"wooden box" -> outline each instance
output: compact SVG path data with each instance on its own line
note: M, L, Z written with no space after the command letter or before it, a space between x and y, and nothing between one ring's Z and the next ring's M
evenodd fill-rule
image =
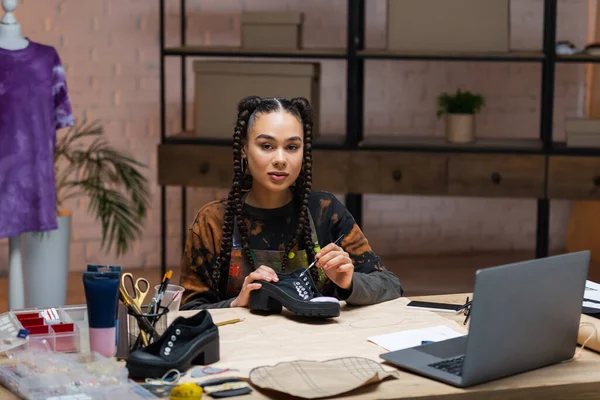
M387 0L387 49L411 52L451 52L455 51L494 52L508 52L510 47L510 0Z
M572 147L587 147L596 148L600 147L600 119L572 118L566 120L565 129L567 146Z
M232 137L237 117L237 103L246 96L255 95L263 97L282 97L290 99L294 97L306 97L312 105L314 116L314 124L313 133L316 138L319 132L320 64L316 63L284 62L257 62L211 61L195 61L193 65L195 76L195 102L194 123L196 135L205 138L213 138L228 139Z
M302 49L302 27L304 17L302 13L290 12L244 12L241 18L241 43L243 48L266 49Z

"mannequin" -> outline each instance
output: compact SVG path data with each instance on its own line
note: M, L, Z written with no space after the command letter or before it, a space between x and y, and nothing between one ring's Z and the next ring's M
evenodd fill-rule
M9 238L9 296L8 301L9 309L16 309L24 307L24 287L21 252L20 246L21 240L20 236ZM20 50L26 48L29 43L21 34L21 26L17 22L12 12L17 8L17 0L2 0L2 6L5 12L0 22L0 48L8 50Z
M13 12L17 6L17 0L3 0L2 4L5 14L0 21L0 48L3 48L7 50L18 50L26 48L29 43L21 34L21 28L13 14Z
M65 305L66 295L67 268L60 268L43 259L38 262L31 262L51 253L53 249L38 247L38 252L32 252L28 246L36 235L51 233L59 228L56 213L56 194L53 153L56 142L56 129L75 125L68 96L64 71L57 52L53 47L34 42L22 36L21 28L13 14L17 6L17 0L2 0L2 7L5 13L0 20L0 88L0 181L0 238L9 237L9 309ZM22 254L21 247L28 250Z

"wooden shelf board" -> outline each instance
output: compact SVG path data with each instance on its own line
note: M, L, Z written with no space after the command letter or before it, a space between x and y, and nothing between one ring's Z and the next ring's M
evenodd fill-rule
M237 57L257 57L261 56L268 57L279 57L283 58L288 57L317 58L345 58L347 53L345 48L326 49L322 48L294 49L288 49L284 48L278 49L252 48L244 48L236 46L214 46L186 45L188 46L171 47L165 48L165 55L172 55L209 56Z
M544 52L538 51L521 51L499 52L475 52L453 51L430 52L428 51L419 52L415 51L406 51L382 49L367 49L359 51L359 56L366 58L373 58L392 59L396 58L403 59L453 59L457 60L466 59L476 59L493 61L498 60L533 61L539 61L545 58Z
M580 63L589 62L595 63L596 62L600 62L600 55L578 54L575 54L571 55L557 55L555 59L559 62L582 62Z
M373 148L380 149L399 150L404 149L448 151L497 152L511 152L542 153L542 140L534 139L479 138L473 143L460 144L450 143L443 137L409 136L372 135L364 138L359 147L366 149Z
M562 141L557 141L553 143L553 148L550 154L561 155L579 155L600 156L600 147L578 147L568 146L566 142Z
M196 135L194 131L186 131L174 134L167 137L168 141L176 144L179 142L187 144L191 143L204 144L227 145L231 145L233 139L223 138L211 138L210 136L202 137ZM322 147L340 147L344 145L346 139L344 135L338 134L322 134L313 142L316 147L324 146Z
M478 138L474 143L460 144L450 143L440 136L433 137L423 136L389 135L369 135L360 142L358 150L412 151L459 152L486 153L531 153L540 154L544 153L541 140L535 139ZM225 146L231 146L232 139L203 137L196 136L195 131L185 131L167 137L167 142L174 144L195 144ZM570 147L564 142L558 141L553 143L553 149L547 153L557 155L581 155L600 156L600 148L588 147ZM322 148L339 149L344 148L346 137L340 134L323 134L314 143L316 149Z

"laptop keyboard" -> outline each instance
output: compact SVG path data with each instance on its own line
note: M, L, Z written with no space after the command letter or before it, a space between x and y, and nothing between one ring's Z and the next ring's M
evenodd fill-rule
M461 356L443 360L429 365L428 366L450 373L461 377L462 372L462 368L465 356L461 354Z

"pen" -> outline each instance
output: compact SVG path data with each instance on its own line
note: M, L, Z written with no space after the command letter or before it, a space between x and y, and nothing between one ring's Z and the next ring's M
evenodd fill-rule
M468 301L456 311L458 311L458 312L463 310L468 307L471 306L472 302L473 301Z
M471 309L469 307L469 311L468 311L465 319L463 323L463 325L466 325L468 320L470 316Z
M157 294L153 300L154 306L154 310L153 314L160 314L160 309L163 297L166 290L171 279L173 271L169 270L164 276L160 286L157 292ZM152 322L152 326L155 326L161 316L159 315L154 317Z
M155 314L157 313L160 305L159 301L161 298L166 286L165 282L166 282L171 279L170 278L172 274L172 270L165 273L165 274L156 293L153 297L151 302L150 313Z
M315 257L315 259L305 270L301 272L299 276L303 276L309 269L315 265L318 260ZM339 236L333 243L336 244L343 238L344 234L343 234Z
M159 312L162 300L162 299L170 281L172 276L172 270L169 270L165 275L161 284L158 291L156 310L155 313Z

